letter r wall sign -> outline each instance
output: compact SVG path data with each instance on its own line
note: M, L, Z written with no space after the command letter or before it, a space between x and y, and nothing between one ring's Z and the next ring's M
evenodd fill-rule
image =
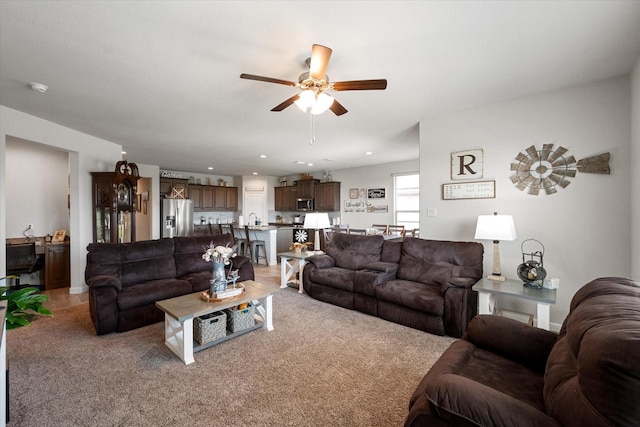
M451 153L451 180L464 180L479 179L483 177L483 149L476 149L474 150L460 151Z

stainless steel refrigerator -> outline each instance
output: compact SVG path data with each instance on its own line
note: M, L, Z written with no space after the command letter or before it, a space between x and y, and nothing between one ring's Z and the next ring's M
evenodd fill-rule
M172 238L178 236L192 236L194 231L193 206L193 201L188 199L163 199L161 213L161 235L163 238L167 237Z

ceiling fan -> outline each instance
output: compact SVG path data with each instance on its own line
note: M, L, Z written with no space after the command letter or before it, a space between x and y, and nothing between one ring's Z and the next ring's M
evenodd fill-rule
M310 70L300 75L297 83L290 81L244 73L240 75L241 78L285 85L300 88L302 92L289 98L270 110L276 112L281 111L295 103L300 108L304 111L308 111L312 114L319 114L329 109L338 116L344 114L349 111L330 95L324 92L331 91L364 90L386 90L387 83L386 79L362 80L335 82L330 82L328 77L325 73L332 53L332 49L315 43L312 47L311 57L305 61Z

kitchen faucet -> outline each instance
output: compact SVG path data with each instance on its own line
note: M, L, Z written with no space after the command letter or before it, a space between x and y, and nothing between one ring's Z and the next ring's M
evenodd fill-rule
M255 225L255 221L253 222L251 222L251 217L252 215L256 217L256 221L257 220L257 216L254 212L250 213L248 218L249 220L249 225Z

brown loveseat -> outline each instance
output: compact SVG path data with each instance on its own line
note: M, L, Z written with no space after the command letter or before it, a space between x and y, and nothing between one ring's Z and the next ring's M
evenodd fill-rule
M128 243L96 243L88 245L87 264L85 272L85 281L89 288L89 307L92 320L98 336L115 331L122 332L164 320L163 312L155 307L155 302L161 300L208 289L212 275L212 264L203 260L204 248L211 242L217 246L233 246L235 240L231 234L213 236L165 238L158 240L143 241ZM243 256L236 256L229 267L239 272L239 281L254 280L253 266L248 258Z
M473 319L463 339L452 344L423 378L410 400L410 408L405 427L430 426L569 426L573 427L618 426L640 426L640 284L621 278L600 278L585 285L573 297L569 313L558 334L530 326L504 317L481 315Z
M407 237L401 242L384 240L382 236L367 236L339 233L334 233L326 249L326 254L313 256L307 259L303 277L304 289L311 297L347 308L356 310L391 321L435 334L461 337L470 321L477 313L477 292L471 288L483 275L483 245L475 242L457 242L429 240Z

